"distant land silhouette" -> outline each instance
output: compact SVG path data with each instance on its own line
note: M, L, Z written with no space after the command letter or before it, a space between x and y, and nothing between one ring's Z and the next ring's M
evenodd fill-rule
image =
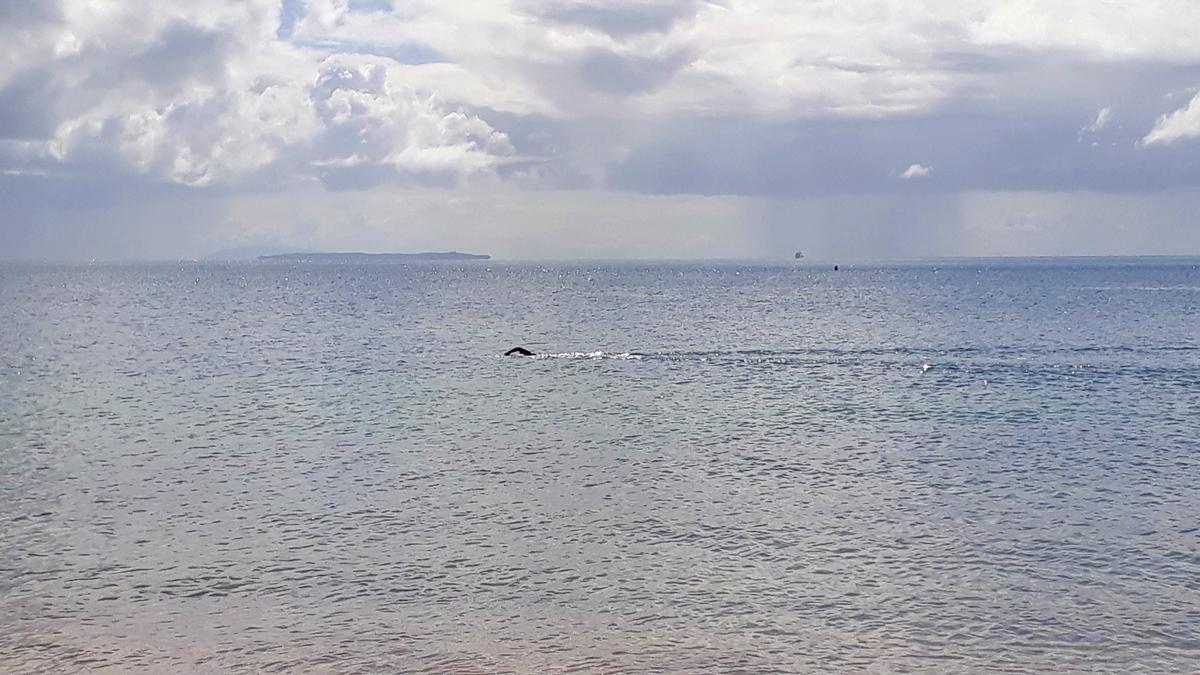
M241 261L254 260L260 257L279 254L299 252L300 249L275 245L248 245L223 249L204 256L201 260L210 262Z
M456 261L473 260L488 260L492 256L452 251L447 252L385 253L340 252L316 253L289 253L258 256L257 260L272 261L317 262L359 262L379 263L424 260Z

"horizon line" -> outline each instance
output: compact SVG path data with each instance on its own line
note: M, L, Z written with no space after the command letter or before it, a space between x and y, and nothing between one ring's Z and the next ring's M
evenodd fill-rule
M837 258L817 256L795 259L787 257L591 257L506 258L488 254L470 254L475 255L489 255L487 259L440 260L415 258L401 261L364 263L374 265L405 264L411 263L424 264L467 263L476 265L494 263L639 262L661 262L788 263L799 266L815 264L839 264L938 261L998 260L1141 259L1179 259L1200 258L1200 252L1191 253L1043 254L997 254L961 255L897 256L893 257L851 256ZM40 258L26 257L0 258L0 265L16 264L75 265L197 264L278 264L282 261L257 256L252 258L208 259L204 257L172 258ZM304 251L284 255L322 255L417 256L423 253L343 251L328 252L318 251ZM300 264L355 264L341 261L296 261Z

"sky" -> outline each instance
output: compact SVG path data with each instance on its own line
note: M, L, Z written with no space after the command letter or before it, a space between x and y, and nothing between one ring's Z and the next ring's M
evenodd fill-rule
M191 259L229 251L471 251L511 259L600 258L785 258L799 250L816 259L994 255L1200 254L1200 3L1195 0L716 0L487 0L0 0L0 259L102 260Z

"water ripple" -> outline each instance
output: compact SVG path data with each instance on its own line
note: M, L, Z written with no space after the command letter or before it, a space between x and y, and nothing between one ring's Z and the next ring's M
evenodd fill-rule
M0 306L9 317L0 344L0 671L423 672L1191 672L1200 660L1200 487L1200 363L1194 294L1141 290L1197 287L1196 265L853 268L838 274L803 266L669 265L488 265L353 266L222 265L0 268ZM531 360L497 356L515 343L541 353Z

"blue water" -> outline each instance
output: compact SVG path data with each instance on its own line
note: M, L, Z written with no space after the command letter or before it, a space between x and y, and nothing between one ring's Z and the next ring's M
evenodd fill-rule
M842 267L726 263L307 265L0 266L0 671L808 672L1197 671L1200 654L1200 259L936 260ZM533 359L499 356L514 344L539 352Z

